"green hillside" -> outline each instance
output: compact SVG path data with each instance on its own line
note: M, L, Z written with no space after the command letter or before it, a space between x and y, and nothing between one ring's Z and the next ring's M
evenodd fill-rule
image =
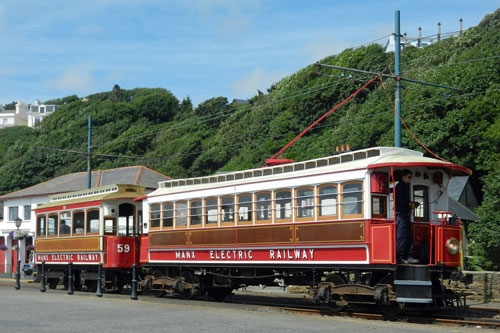
M96 155L93 159L93 170L137 164L144 165L174 178L205 175L220 171L237 170L259 166L315 120L366 83L372 77L319 68L313 64L269 87L266 93L254 96L248 104L232 104L224 97L211 98L194 108L188 98L180 100L162 88L123 90L116 86L110 91L91 95L83 99L73 96L47 102L62 105L54 114L47 118L35 129L14 127L0 130L0 192L5 193L32 185L63 174L86 170L86 155L45 150L36 147L48 147L85 152L87 143L87 117L92 115L92 142ZM478 26L467 30L458 37L450 38L422 49L409 46L403 50L401 67L404 77L460 88L460 92L403 82L402 97L402 118L414 135L426 146L441 157L474 170L472 182L482 204L477 212L482 218L480 223L466 226L475 256L469 265L491 269L500 269L500 116L500 10L482 20ZM383 84L378 80L314 128L287 151L283 157L300 160L329 155L340 144L350 144L352 149L394 144L394 112L388 97L394 98L394 81L390 79ZM381 46L375 44L357 49L348 49L337 55L323 59L321 63L387 73L394 72L394 54L384 52ZM404 147L425 151L405 129L401 138ZM118 158L108 155L135 156L144 159Z

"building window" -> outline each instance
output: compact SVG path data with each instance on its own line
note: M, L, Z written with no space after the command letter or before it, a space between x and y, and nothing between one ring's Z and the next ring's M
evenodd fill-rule
M31 218L31 205L25 205L24 208L24 220L30 220Z
M41 118L39 117L35 117L34 122L35 125L40 123L41 122Z
M18 208L17 206L15 207L9 207L9 221L14 221L17 217L18 219Z
M2 122L4 125L8 124L8 118L4 118L3 117Z

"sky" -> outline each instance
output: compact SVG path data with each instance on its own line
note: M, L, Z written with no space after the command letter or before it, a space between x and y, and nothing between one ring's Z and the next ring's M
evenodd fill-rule
M498 0L310 0L42 0L0 0L0 40L3 46L0 55L0 105L21 100L30 104L38 99L42 102L75 94L82 97L112 89L116 83L123 89L144 88L164 88L170 91L180 100L189 96L195 105L209 98L223 96L229 100L250 98L287 76L329 55L337 54L349 47L357 47L389 35L394 32L396 9L401 13L401 32L416 37L420 26L424 36L436 34L438 21L442 32L458 31L461 17L464 29L478 24L484 16L500 7Z

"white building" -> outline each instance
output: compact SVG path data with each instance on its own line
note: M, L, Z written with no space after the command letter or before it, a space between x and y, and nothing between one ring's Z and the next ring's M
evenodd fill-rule
M43 118L53 113L58 107L58 105L41 104L39 100L35 100L34 104L28 104L22 101L18 101L15 107L15 110L6 110L0 105L0 128L3 128L13 126L26 126L33 127L37 124L41 122Z
M15 110L6 110L2 107L0 107L0 128L3 128L13 126L28 126L28 115L29 105L21 101L16 104Z

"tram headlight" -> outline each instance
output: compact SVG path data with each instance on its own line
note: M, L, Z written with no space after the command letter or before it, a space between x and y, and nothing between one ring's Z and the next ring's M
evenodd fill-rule
M458 253L459 251L459 243L457 239L455 238L451 238L449 239L448 239L446 244L446 248L449 254L454 255Z

